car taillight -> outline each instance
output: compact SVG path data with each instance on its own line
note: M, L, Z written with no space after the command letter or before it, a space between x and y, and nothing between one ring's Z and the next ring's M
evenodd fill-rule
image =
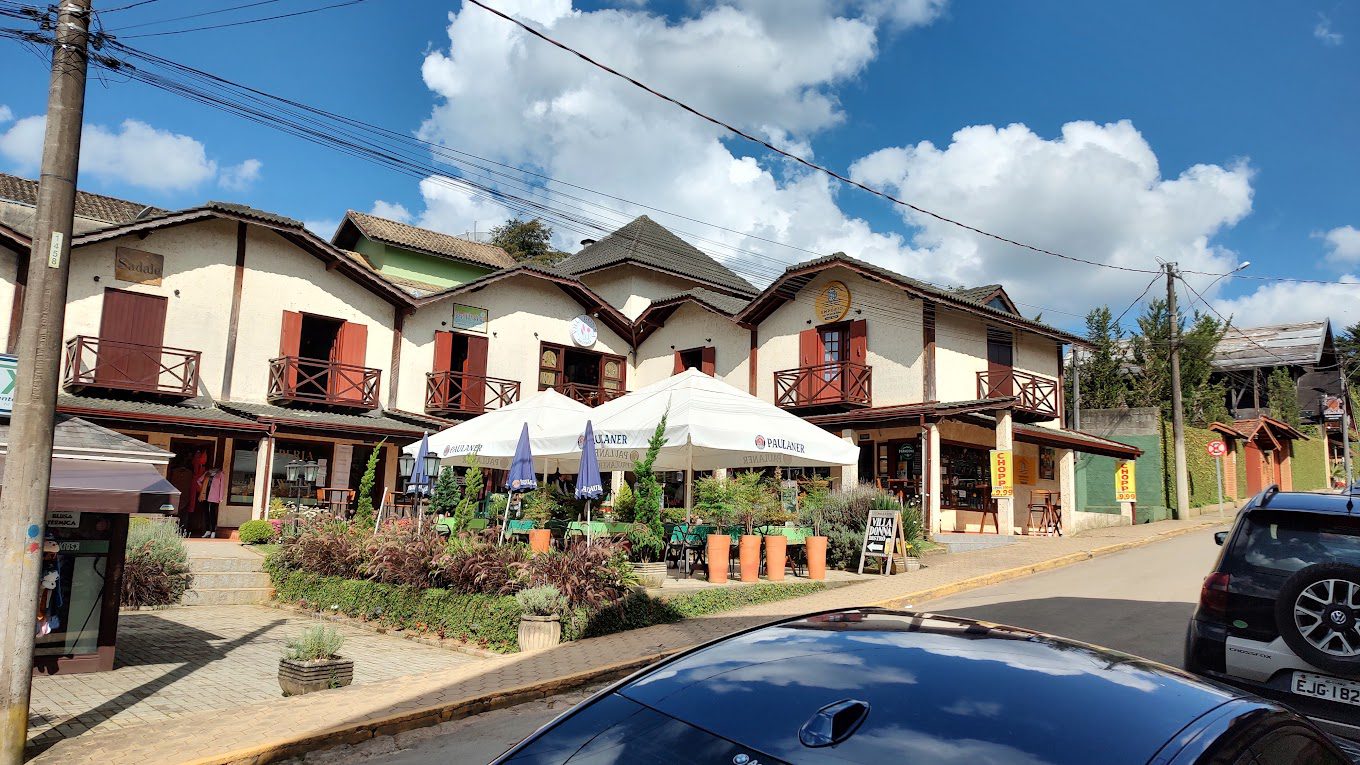
M1229 574L1215 571L1205 578L1201 589L1200 606L1205 613L1216 616L1223 617L1227 615L1228 593L1231 578Z

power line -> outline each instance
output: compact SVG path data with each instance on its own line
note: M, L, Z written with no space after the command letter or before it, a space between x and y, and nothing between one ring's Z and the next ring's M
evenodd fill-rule
M123 26L109 31L116 32L121 32L125 30L186 20L224 13L278 2L282 0L258 0L254 2L175 17L160 19Z
M1225 328L1231 327L1231 320L1225 317L1200 293L1182 277L1177 277L1199 300L1203 304L1222 321ZM1244 333L1239 333L1242 338L1278 361L1284 366L1290 366L1291 363L1278 355L1265 346L1255 341L1251 336Z
M1153 285L1161 278L1161 274L1157 274L1151 279L1143 290L1118 316L1114 321L1115 328L1118 328L1123 317L1136 305L1145 297Z
M101 13L112 13L126 10L150 4L159 1L157 0L139 0L138 2L134 2L126 5L117 7L110 9L99 11Z
M345 0L345 1L309 9L284 14L205 26L159 32L152 32L130 35L125 39L172 35L193 32L226 28L294 17L357 4L368 0ZM144 0L149 2L154 0Z

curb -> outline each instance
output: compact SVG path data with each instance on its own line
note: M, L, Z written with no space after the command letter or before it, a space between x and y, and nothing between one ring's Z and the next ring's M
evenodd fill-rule
M1195 532L1230 521L1230 517L1222 517L1195 525L1167 531L1141 539L1126 541L1087 551L1079 552L1031 564L982 575L868 604L877 607L900 608L909 606L914 602L924 602L999 583L1020 577L1068 566L1103 556L1133 549Z

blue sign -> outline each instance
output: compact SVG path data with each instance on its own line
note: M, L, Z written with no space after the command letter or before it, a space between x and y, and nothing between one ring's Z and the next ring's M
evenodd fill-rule
M5 354L0 354L0 415L8 415L12 413L15 387L17 382L17 357Z

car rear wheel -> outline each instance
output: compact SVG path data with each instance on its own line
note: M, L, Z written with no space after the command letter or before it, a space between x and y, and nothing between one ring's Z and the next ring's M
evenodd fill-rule
M1299 657L1322 670L1345 674L1360 673L1360 566L1338 563L1325 563L1307 567L1295 573L1284 583L1276 604L1276 622L1281 636Z

